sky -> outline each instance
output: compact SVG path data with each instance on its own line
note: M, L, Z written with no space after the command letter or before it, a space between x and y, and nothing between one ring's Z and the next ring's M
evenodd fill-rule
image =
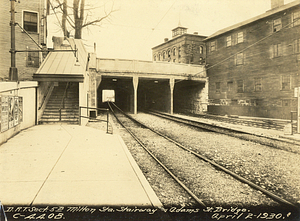
M95 8L91 11L93 18L104 16L105 11L109 12L112 8L115 10L110 17L102 22L100 26L93 26L83 32L83 37L84 43L88 51L94 51L94 43L96 43L96 49L97 57L102 58L122 59L145 60L152 60L152 48L164 42L164 38L172 38L172 29L178 27L179 23L184 27L188 28L187 33L192 34L197 31L199 35L208 36L219 30L261 14L271 9L271 0L86 0L87 6ZM47 22L50 23L49 40L54 35L60 37L61 33L56 19L53 15ZM285 4L292 2L294 0L285 0Z

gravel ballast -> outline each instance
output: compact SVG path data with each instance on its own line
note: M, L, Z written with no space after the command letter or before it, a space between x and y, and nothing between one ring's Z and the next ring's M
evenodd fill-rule
M297 154L246 141L220 134L200 130L181 124L176 123L146 114L140 113L137 115L133 115L136 119L148 125L173 138L183 144L202 154L208 158L213 160L223 166L264 188L282 197L295 203L299 203L300 197L300 168L299 155Z

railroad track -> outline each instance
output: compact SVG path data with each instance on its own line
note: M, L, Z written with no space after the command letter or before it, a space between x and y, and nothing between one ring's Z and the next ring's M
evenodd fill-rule
M185 151L210 164L214 167L228 174L241 182L248 184L252 188L260 191L268 197L272 199L282 205L288 206L289 207L298 208L298 206L272 193L246 179L231 171L211 160L202 155L191 150L190 148L186 147L161 133L156 131L144 124L138 121L132 117L126 114L121 110L113 103L109 103L109 106L113 114L117 120L131 135L152 157L154 159L158 162L161 167L163 167L166 172L194 199L198 204L202 206L206 206L204 202L195 195L192 190L189 189L184 183L180 181L180 179L169 170L166 165L159 160L144 144L128 127L128 126L123 123L117 115L113 109L115 108L123 115L128 119L143 128L146 128L156 134L171 142ZM129 123L129 127L133 127L133 123Z
M177 122L181 123L208 131L220 133L241 139L258 143L264 145L281 149L295 153L300 154L299 145L300 147L300 142L292 140L276 137L268 137L264 135L254 134L243 131L236 130L231 128L223 127L214 124L210 124L194 120L184 118L164 113L152 111L147 112L147 113L163 118Z

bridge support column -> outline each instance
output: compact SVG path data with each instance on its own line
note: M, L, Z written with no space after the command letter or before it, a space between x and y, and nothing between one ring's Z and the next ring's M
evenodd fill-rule
M96 88L97 90L102 80L102 76L100 75L101 76L97 76L96 79Z
M169 82L170 86L170 114L173 114L173 101L174 103L173 98L173 94L175 82L174 78L170 78Z
M97 85L96 76L96 72L92 71L90 71L89 74L89 98L88 103L90 107L96 108L97 106L97 88L96 83ZM96 113L97 116L97 112L98 111L93 110L91 110L91 111Z
M137 114L137 94L138 84L139 78L137 76L133 76L133 80L134 96L134 114Z

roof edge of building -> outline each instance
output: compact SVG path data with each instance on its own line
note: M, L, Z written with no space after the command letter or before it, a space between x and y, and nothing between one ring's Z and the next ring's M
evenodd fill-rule
M157 48L167 43L175 40L184 36L191 36L202 37L204 38L203 41L208 37L206 36L195 34L183 33L185 34L183 34L179 36L177 36L171 39L166 42L164 42L154 47L152 47L152 50Z

